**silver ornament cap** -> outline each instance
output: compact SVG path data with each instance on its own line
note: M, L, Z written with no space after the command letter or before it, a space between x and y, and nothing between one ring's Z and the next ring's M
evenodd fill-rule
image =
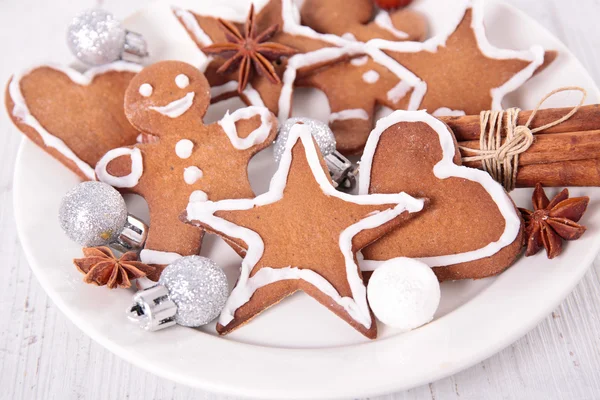
M336 149L336 141L333 133L327 124L313 119L300 117L295 117L287 120L282 124L279 130L278 136L274 144L274 158L276 162L279 162L285 150L289 135L293 126L297 124L303 124L309 127L314 138L323 156L327 156L333 153Z
M292 127L297 124L302 124L308 126L324 158L330 173L333 182L337 189L341 191L350 191L356 186L356 169L350 160L336 150L336 142L335 137L332 131L326 123L308 118L295 117L288 119L285 123L281 125L278 136L274 144L274 158L276 162L280 161L284 153Z
M180 325L194 327L205 325L218 317L224 307L229 294L229 288L227 278L222 269L211 259L199 256L187 256L179 259L172 263L163 271L158 283L168 289L169 297L177 306L177 312L174 320Z
M106 245L117 240L127 221L128 216L126 204L119 192L107 184L95 181L81 183L69 191L63 198L59 210L59 219L61 227L70 239L82 246L87 247Z
M100 65L110 63L122 59L125 52L140 58L148 55L146 43L140 34L128 31L122 27L121 22L110 13L101 9L90 9L82 12L75 16L68 28L67 35L68 45L72 52L80 61L90 65Z

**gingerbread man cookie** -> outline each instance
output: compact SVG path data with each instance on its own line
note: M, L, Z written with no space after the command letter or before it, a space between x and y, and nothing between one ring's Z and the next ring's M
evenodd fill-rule
M264 310L297 291L302 290L328 308L367 337L376 338L377 327L367 301L365 287L356 262L355 253L401 224L413 213L421 210L425 202L403 193L353 196L338 191L333 187L322 156L315 144L308 126L297 123L292 130L278 169L273 178L268 192L253 199L243 199L214 202L197 202L192 198L182 219L220 235L247 251L242 263L240 277L228 300L217 325L217 331L223 335L244 324Z
M198 201L254 197L247 175L248 162L256 153L269 145L276 135L277 123L275 118L266 108L250 107L227 113L223 119L211 125L204 125L202 119L210 102L209 84L203 74L190 64L174 61L163 61L147 67L131 81L125 95L125 112L131 124L144 133L157 137L156 141L110 151L96 165L96 174L101 181L143 196L148 203L150 214L150 229L145 248L141 253L141 261L147 264L166 265L181 256L199 254L201 242L201 230L179 222L179 215L191 199Z
M35 143L85 180L95 180L94 167L99 159L108 151L115 148L136 143L137 132L128 122L123 111L123 100L125 91L132 77L143 68L136 64L119 61L104 66L92 68L83 74L71 68L55 65L47 65L35 67L16 74L12 77L6 90L5 102L8 113L16 126Z
M424 42L396 41L373 39L367 43L367 49L375 48L384 52L388 59L375 51L364 57L333 66L298 81L298 86L316 87L324 91L330 102L331 111L330 124L336 136L339 151L348 154L360 153L374 124L374 114L377 106L382 105L394 109L425 109L437 116L476 114L487 109L501 109L504 96L517 89L556 58L556 52L550 51L546 52L539 46L533 46L528 50L517 51L495 48L485 36L483 3L478 0L464 0L456 4L464 10L459 16L451 29ZM303 17L311 26L321 28L335 25L322 13L316 14L307 6L303 11ZM323 0L323 3L335 3L339 0ZM360 3L364 0L349 0L348 3ZM347 93L361 93L351 97Z
M461 166L461 157L453 134L444 123L423 111L397 111L380 121L369 137L361 162L359 193L390 193L405 192L411 195L431 199L427 209L385 237L363 250L364 260L360 266L365 271L374 270L386 260L401 256L420 259L431 267L441 281L474 278L482 278L500 273L511 265L523 250L523 224L517 209L504 189L485 172L475 169Z

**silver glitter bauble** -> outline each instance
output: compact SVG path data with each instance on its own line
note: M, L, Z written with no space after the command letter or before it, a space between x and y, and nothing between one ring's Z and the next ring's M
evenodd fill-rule
M63 198L59 210L59 219L61 227L70 239L82 246L87 247L106 245L116 240L126 223L128 216L126 204L119 192L107 184L95 181L89 181L80 184L69 191Z
M309 127L314 138L323 156L327 156L333 153L336 149L336 141L333 133L326 123L308 118L291 118L281 125L278 136L274 144L274 157L276 162L279 162L285 150L289 135L292 128L295 124L301 123Z
M68 45L75 56L84 63L92 65L100 65L109 63L120 59L125 45L126 30L121 25L120 21L115 18L112 14L100 9L90 9L82 12L74 17L68 28L67 37Z
M195 327L207 324L216 318L224 307L229 294L228 281L222 269L212 260L201 256L187 256L177 260L163 270L158 283L164 285L169 293L169 297L177 306L177 312L174 320L179 324L184 326Z

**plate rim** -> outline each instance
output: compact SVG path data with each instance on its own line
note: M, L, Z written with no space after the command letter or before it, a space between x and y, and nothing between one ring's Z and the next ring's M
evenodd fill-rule
M30 240L23 231L23 226L17 222L24 211L18 199L23 190L24 182L16 179L24 165L22 161L28 139L23 137L18 148L13 175L13 206L17 233L26 259L36 278L46 293L63 313L85 334L119 357L144 370L167 379L193 387L199 388L213 392L246 397L252 396L274 398L281 397L284 393L292 398L316 397L316 391L307 391L292 393L285 389L264 391L264 388L241 386L223 385L197 377L193 379L173 373L152 363L145 362L143 357L136 357L129 351L100 333L91 325L77 315L43 277L41 270L28 244ZM487 359L516 341L536 326L554 310L572 291L581 280L598 254L590 251L584 258L585 267L579 268L567 285L563 286L561 292L554 296L554 301L546 303L542 312L538 310L528 324L521 324L519 329L514 328L511 335L505 335L503 340L497 340L487 345L485 350L461 359L450 368L438 371L408 384L398 385L391 381L376 388L363 386L358 392L353 391L351 396L375 396L405 390L445 378ZM552 37L563 46L570 57L590 76L586 69L565 44L537 21L519 9L500 0L495 2L526 19L545 34ZM295 353L308 351L303 349L291 349L269 348L253 344L238 343L218 338L214 338L220 341L225 341L234 346L247 346L260 349L268 349L269 353L291 352ZM334 349L320 349L319 352L369 346L371 342ZM327 393L326 398L345 398L349 393ZM594 93L600 97L600 91L594 81ZM379 340L379 343L394 341L395 337ZM479 296L463 304L464 308ZM131 18L141 11L137 11L127 18ZM600 235L595 244L600 244ZM444 320L445 316L438 320Z

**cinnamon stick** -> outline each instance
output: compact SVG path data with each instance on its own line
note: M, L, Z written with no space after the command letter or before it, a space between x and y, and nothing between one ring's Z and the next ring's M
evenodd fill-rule
M582 106L569 120L558 125L537 133L542 134L576 132L594 130L600 130L600 104ZM449 117L440 117L453 131L458 141L464 141L479 140L480 134L480 119L479 115L469 115L471 116ZM566 108L542 109L538 111L531 124L531 128L542 126L557 120L571 111L573 107ZM518 125L523 125L527 123L532 111L523 111L519 114L518 121Z
M536 135L533 143L530 148L519 156L519 165L523 166L543 163L584 160L600 158L600 130L589 131L560 133L549 135ZM479 149L479 140L474 141L459 142L459 146L475 149ZM472 162L465 162L464 165L475 168L482 168L481 160ZM461 149L462 157L471 156L475 154Z
M600 186L600 159L592 159L590 160L568 161L547 163L543 164L536 164L519 167L516 180L516 187L534 187L539 181L543 186L552 187L577 186Z

